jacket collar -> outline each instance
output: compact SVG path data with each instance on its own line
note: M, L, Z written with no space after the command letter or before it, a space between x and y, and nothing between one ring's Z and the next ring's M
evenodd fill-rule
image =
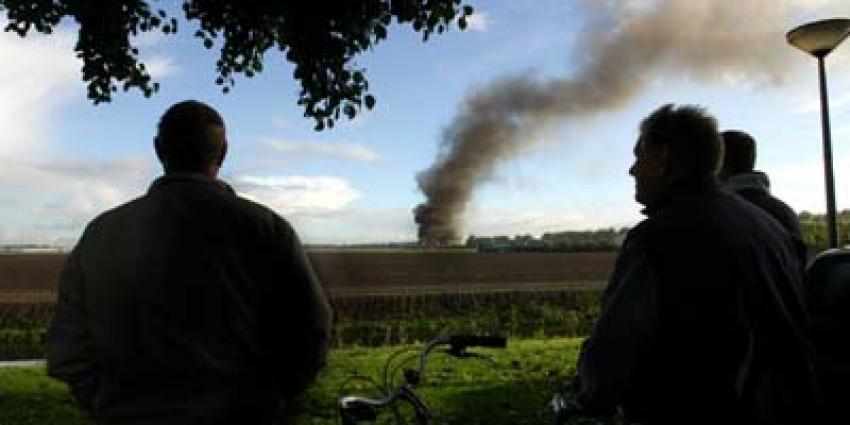
M672 183L661 193L656 201L650 205L648 205L640 212L650 218L665 208L665 207L679 199L692 197L699 194L719 191L721 186L718 179L713 175L697 179L677 180Z
M739 192L745 190L754 190L763 191L769 193L770 191L770 184L768 176L764 173L760 171L751 171L733 175L728 178L727 184L730 189L735 192Z
M215 178L212 178L200 173L170 173L161 176L154 180L150 186L148 193L156 190L160 190L165 187L177 183L184 183L208 185L221 192L227 194L236 194L231 186L223 181Z

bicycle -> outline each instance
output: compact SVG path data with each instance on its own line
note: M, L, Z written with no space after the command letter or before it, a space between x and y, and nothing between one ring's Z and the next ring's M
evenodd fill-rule
M383 393L381 398L371 398L356 396L345 396L339 399L339 414L342 425L354 425L362 421L373 421L377 419L378 409L388 408L392 410L396 423L404 423L398 409L398 402L403 401L412 406L415 416L415 424L420 425L431 425L431 415L427 406L420 396L416 393L415 388L424 381L425 368L430 354L439 346L448 345L449 347L445 352L457 358L474 357L487 357L478 354L466 352L467 348L473 347L506 348L506 337L500 336L450 335L438 337L426 343L419 352L417 369L404 369L404 381L400 386L390 389L393 380L397 371L389 372L392 362L402 351L397 352L389 357L384 368L384 386L376 385Z

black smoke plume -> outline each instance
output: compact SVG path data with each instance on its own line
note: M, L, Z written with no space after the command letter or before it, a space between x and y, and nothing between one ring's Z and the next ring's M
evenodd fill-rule
M747 84L778 84L789 71L788 59L800 55L784 44L784 33L789 27L796 6L788 0L726 0L590 1L585 2L590 18L586 27L574 29L580 33L572 58L585 61L576 74L567 77L544 80L523 76L502 78L472 92L462 103L456 116L443 132L440 151L432 166L416 175L418 186L427 199L414 209L415 222L419 225L419 240L424 245L446 245L461 240L462 216L476 186L490 179L499 164L525 150L557 122L601 113L624 106L656 80L661 91L665 79L684 77L705 82L728 82L740 84L742 92Z

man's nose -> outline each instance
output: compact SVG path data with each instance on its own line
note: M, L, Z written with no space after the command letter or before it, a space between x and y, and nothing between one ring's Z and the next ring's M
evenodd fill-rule
M636 163L630 167L628 171L629 175L634 176L635 176Z

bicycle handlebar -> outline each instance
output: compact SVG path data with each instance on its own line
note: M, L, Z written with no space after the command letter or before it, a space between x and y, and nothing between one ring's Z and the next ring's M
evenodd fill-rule
M438 337L426 343L419 353L418 369L409 371L411 375L406 377L407 381L405 384L379 399L373 399L355 396L343 397L339 402L344 425L354 424L359 420L375 420L375 409L390 405L401 399L405 399L414 406L418 418L424 423L428 415L427 408L411 389L423 376L429 354L435 348L441 345L450 345L452 349L448 351L456 356L464 353L465 348L472 347L505 348L507 341L504 336L488 336L466 335L462 334Z
M467 347L479 347L502 348L506 348L506 338L502 336L483 336L458 334L453 335L438 337L427 343L420 352L418 369L415 372L418 377L423 376L428 357L431 351L438 346L448 344L451 348L448 352L457 357L462 357Z

